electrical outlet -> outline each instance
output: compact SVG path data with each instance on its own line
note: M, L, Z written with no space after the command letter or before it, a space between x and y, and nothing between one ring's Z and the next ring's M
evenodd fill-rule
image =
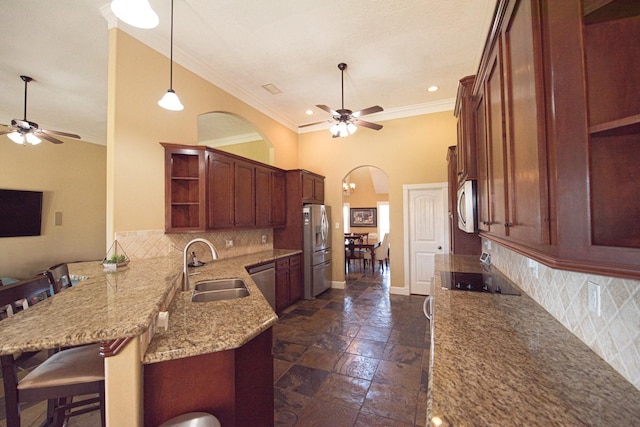
M588 284L588 301L589 311L596 313L599 318L601 314L601 287L599 284L589 281Z
M338 229L340 229L340 223L338 222L335 223L335 228Z
M528 265L531 270L531 272L534 277L534 278L538 279L539 275L538 270L538 264L536 261L529 259L528 261Z
M267 242L267 235L262 235L261 239L261 243L264 244L268 243Z
M230 240L225 240L225 248L229 248L233 247L233 240L229 239Z
M492 247L491 242L490 240L484 240L486 250L489 250L490 251Z

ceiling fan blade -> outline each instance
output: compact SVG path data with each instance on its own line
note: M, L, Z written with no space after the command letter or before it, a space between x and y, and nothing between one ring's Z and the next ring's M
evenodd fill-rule
M327 106L325 105L317 105L315 106L327 112L333 116L339 115L339 113L337 111L333 110Z
M38 132L45 134L47 134L52 135L50 134L57 135L72 138L80 139L81 138L79 135L75 134L58 131L49 130L43 129L42 129Z
M39 137L55 144L61 144L64 142L56 138L41 131L36 133L34 134Z
M379 130L383 128L383 126L378 124L360 120L354 120L353 122L356 126L360 126L369 128L375 130Z
M297 126L300 128L312 126L319 124L330 122L330 120L324 120L322 121L321 121L305 124Z
M383 111L382 107L376 105L353 113L351 116L355 118L370 114L371 114Z

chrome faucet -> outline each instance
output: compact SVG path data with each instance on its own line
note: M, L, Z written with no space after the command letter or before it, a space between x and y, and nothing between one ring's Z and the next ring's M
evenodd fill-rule
M218 258L217 252L211 242L203 238L195 238L186 244L183 253L183 276L182 289L183 291L190 290L189 276L188 269L188 262L187 260L190 246L195 243L201 242L206 244L210 248L211 252L212 259L215 260Z

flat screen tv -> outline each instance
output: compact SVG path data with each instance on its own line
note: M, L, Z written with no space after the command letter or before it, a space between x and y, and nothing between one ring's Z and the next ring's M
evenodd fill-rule
M29 191L0 189L0 237L36 236L41 235L42 210L43 192L35 191Z

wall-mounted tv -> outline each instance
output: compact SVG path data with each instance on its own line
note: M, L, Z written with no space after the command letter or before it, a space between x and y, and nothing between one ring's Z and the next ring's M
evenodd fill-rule
M41 235L42 210L43 192L37 191L29 191L0 189L0 237L36 236Z

